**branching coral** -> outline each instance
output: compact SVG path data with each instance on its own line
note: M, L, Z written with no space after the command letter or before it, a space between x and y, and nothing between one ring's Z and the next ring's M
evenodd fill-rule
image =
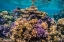
M40 41L43 42L43 40L46 40L47 37L48 37L48 29L49 29L49 27L51 27L51 25L48 24L53 24L51 23L52 19L50 17L47 16L45 12L40 12L36 8L35 6L32 6L29 8L25 10L24 10L24 14L22 14L22 16L20 16L20 18L19 18L14 22L14 24L12 25L12 29L9 31L13 34L11 34L11 38L13 41L16 41L17 39L20 39L21 41L23 41L23 42L26 41L26 42L31 42L35 40L35 42L39 40ZM48 27L48 26L50 26ZM42 40L42 39L44 39ZM28 12L27 11L28 11ZM27 13L26 12L27 12ZM26 15L25 15L26 14ZM27 17L28 16L28 17ZM54 28L54 27L53 27Z
M59 32L63 35L64 35L64 18L60 19L59 19L57 24L57 28Z
M38 9L35 6L32 6L30 8L27 8L22 10L22 9L19 9L19 10L16 9L13 14L16 14L13 16L12 15L8 15L8 12L7 11L4 11L0 13L0 36L5 36L5 37L9 37L13 42L59 42L60 41L60 42L64 40L64 18L58 20L57 25L53 18L53 19L48 16L46 12L41 12L41 11L38 11ZM15 21L14 22L12 21L15 18ZM17 15L18 17L16 18ZM19 13L18 13L19 12ZM20 14L21 14L21 15ZM19 16L18 15L19 15ZM13 22L13 23L12 23Z

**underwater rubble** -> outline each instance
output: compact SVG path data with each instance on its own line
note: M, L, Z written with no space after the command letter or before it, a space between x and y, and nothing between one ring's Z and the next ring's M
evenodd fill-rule
M38 8L37 8L33 5L31 6L29 7L31 8L22 9L18 7L11 13L10 13L6 11L4 11L0 12L0 42L64 42L64 16L63 18L64 15L63 13L62 15L61 14L62 13L64 12L64 11L61 11L59 14L59 15L55 15L54 18L54 19L48 16L46 12L39 11ZM59 20L57 22L54 20ZM60 15L61 15L61 17L60 19Z

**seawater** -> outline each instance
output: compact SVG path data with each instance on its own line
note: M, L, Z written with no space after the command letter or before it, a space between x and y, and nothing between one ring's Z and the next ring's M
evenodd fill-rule
M47 12L49 14L53 14L59 12L59 10L64 9L62 7L64 6L61 6L61 3L64 2L61 0L44 0L46 1L42 0L36 0L35 3L35 5L39 10ZM0 0L0 12L2 10L6 10L10 11L14 9L18 6L21 8L23 8L30 7L32 2L30 1L32 0ZM61 1L62 1L62 2L61 2Z

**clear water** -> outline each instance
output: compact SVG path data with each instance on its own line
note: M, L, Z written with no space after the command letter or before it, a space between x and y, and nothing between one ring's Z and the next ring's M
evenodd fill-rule
M59 10L63 9L64 5L64 0L47 0L49 1L45 0L36 0L35 2L35 6L39 9L38 10L44 11L50 14L53 14L59 12ZM18 6L21 8L23 8L30 7L32 3L31 0L0 0L0 10L6 10L10 11L14 9Z
M40 21L43 22L44 24L42 24L42 26L41 26L41 23L40 22L35 23L38 25L36 25L34 24L34 25L30 24L32 21L31 21L32 19L30 19L30 17L32 18L32 15L30 14L30 16L29 15L27 20L30 22L28 24L27 26L30 25L29 27L35 26L35 28L38 27L36 30L39 28L39 30L38 30L39 33L42 37L47 36L49 33L46 32L46 30L44 31L44 29L42 30L42 26L43 26L43 28L45 28L46 29L47 28L47 31L49 31L50 30L51 36L49 35L51 38L50 40L52 39L52 41L51 42L53 41L54 42L56 40L56 42L60 40L61 42L64 42L64 38L63 37L64 37L64 24L63 23L64 21L62 21L55 23L57 20L59 20L60 18L64 18L64 10L63 9L64 9L64 0L35 0L35 2L34 3L36 7L38 8L39 11L44 11L44 12L47 12L50 17L48 17L47 16L43 18L43 20L41 19L38 20L38 19L34 19L38 21ZM27 36L27 37L26 37L27 39L25 40L30 41L31 39L28 39L30 37L30 35L33 35L31 34L32 32L29 33L30 30L29 28L27 29L27 27L24 33L24 30L26 26L24 27L24 25L26 23L22 24L22 22L25 22L26 20L23 18L21 19L21 21L16 21L16 20L18 16L15 15L20 12L18 12L16 13L14 12L14 15L12 14L12 15L8 15L8 14L6 15L6 14L2 15L3 13L2 14L0 13L0 42L4 41L5 42L5 40L11 40L11 39L9 39L10 38L10 36L12 37L13 36L13 37L15 37L16 40L18 41L18 40L20 40L21 37L25 39L25 38L23 37L24 35L23 34L25 34L27 30L27 33L29 33ZM0 0L0 12L5 10L7 10L8 12L12 12L17 6L20 7L21 9L24 9L31 6L32 4L31 0ZM20 33L22 33L23 36L20 36L21 34L19 34L19 38L17 40L15 36L17 36L18 37L16 32L19 32L17 28L18 27L18 24L21 24L19 25L20 28L19 28L19 30L22 30L23 32L20 31ZM13 32L10 33L10 30L13 31ZM53 27L48 29L48 27ZM1 37L4 37L2 38L2 41L1 41ZM37 16L36 17L34 16L35 18L38 18ZM41 42L41 40L40 41L38 40L38 42ZM52 19L52 23L51 23L51 19ZM14 26L16 29L14 30ZM15 31L15 35L13 35ZM12 36L10 34L13 33ZM32 31L34 32L33 30L35 29L31 30ZM50 18L50 17L53 17L53 18ZM29 21L28 19L30 19ZM44 23L43 21L45 21ZM58 23L60 23L60 25ZM52 28L54 28L53 30ZM45 33L46 35L44 35ZM58 38L60 39L58 40ZM45 40L44 38L43 40ZM18 19L19 20L20 18ZM61 19L64 20L64 19ZM28 29L29 29L29 32ZM58 33L55 33L58 32ZM35 42L35 39L34 42ZM60 11L60 10L62 10ZM54 20L53 19L54 18ZM59 29L57 30L57 29ZM53 31L55 31L53 32ZM61 31L59 32L59 31ZM7 36L5 37L5 36ZM37 36L36 37L37 38ZM52 37L52 36L54 36ZM56 36L58 36L56 37ZM63 36L61 37L61 36ZM57 37L59 37L57 38ZM39 38L39 39L41 39ZM5 11L6 12L6 11ZM57 13L57 14L56 13ZM54 15L55 14L55 15ZM39 17L40 18L40 17ZM54 21L55 20L55 21ZM15 22L14 22L15 21ZM21 23L20 23L21 22ZM27 23L26 24L27 24ZM39 23L40 23L40 24ZM38 24L39 24L39 25ZM48 25L47 25L48 24ZM41 27L40 27L41 26ZM12 28L11 28L12 27ZM23 28L22 28L23 27ZM21 29L20 29L21 28ZM24 28L24 29L23 28ZM31 28L32 29L32 28ZM12 29L13 29L13 30ZM14 31L13 30L14 30ZM29 34L30 34L30 35ZM43 34L43 35L42 34ZM57 35L56 34L57 34ZM26 35L25 35L26 36ZM44 36L43 35L44 35ZM28 38L27 38L28 37ZM28 39L28 40L27 39ZM13 42L13 41L12 41ZM24 41L23 42L24 42Z

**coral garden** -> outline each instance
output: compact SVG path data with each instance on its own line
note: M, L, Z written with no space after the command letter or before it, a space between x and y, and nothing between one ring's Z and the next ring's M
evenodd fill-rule
M38 10L33 4L30 8L22 9L18 7L11 13L10 13L6 11L4 11L0 12L0 42L64 42L64 18L59 19L57 22L52 18L49 17L46 12L38 11Z

